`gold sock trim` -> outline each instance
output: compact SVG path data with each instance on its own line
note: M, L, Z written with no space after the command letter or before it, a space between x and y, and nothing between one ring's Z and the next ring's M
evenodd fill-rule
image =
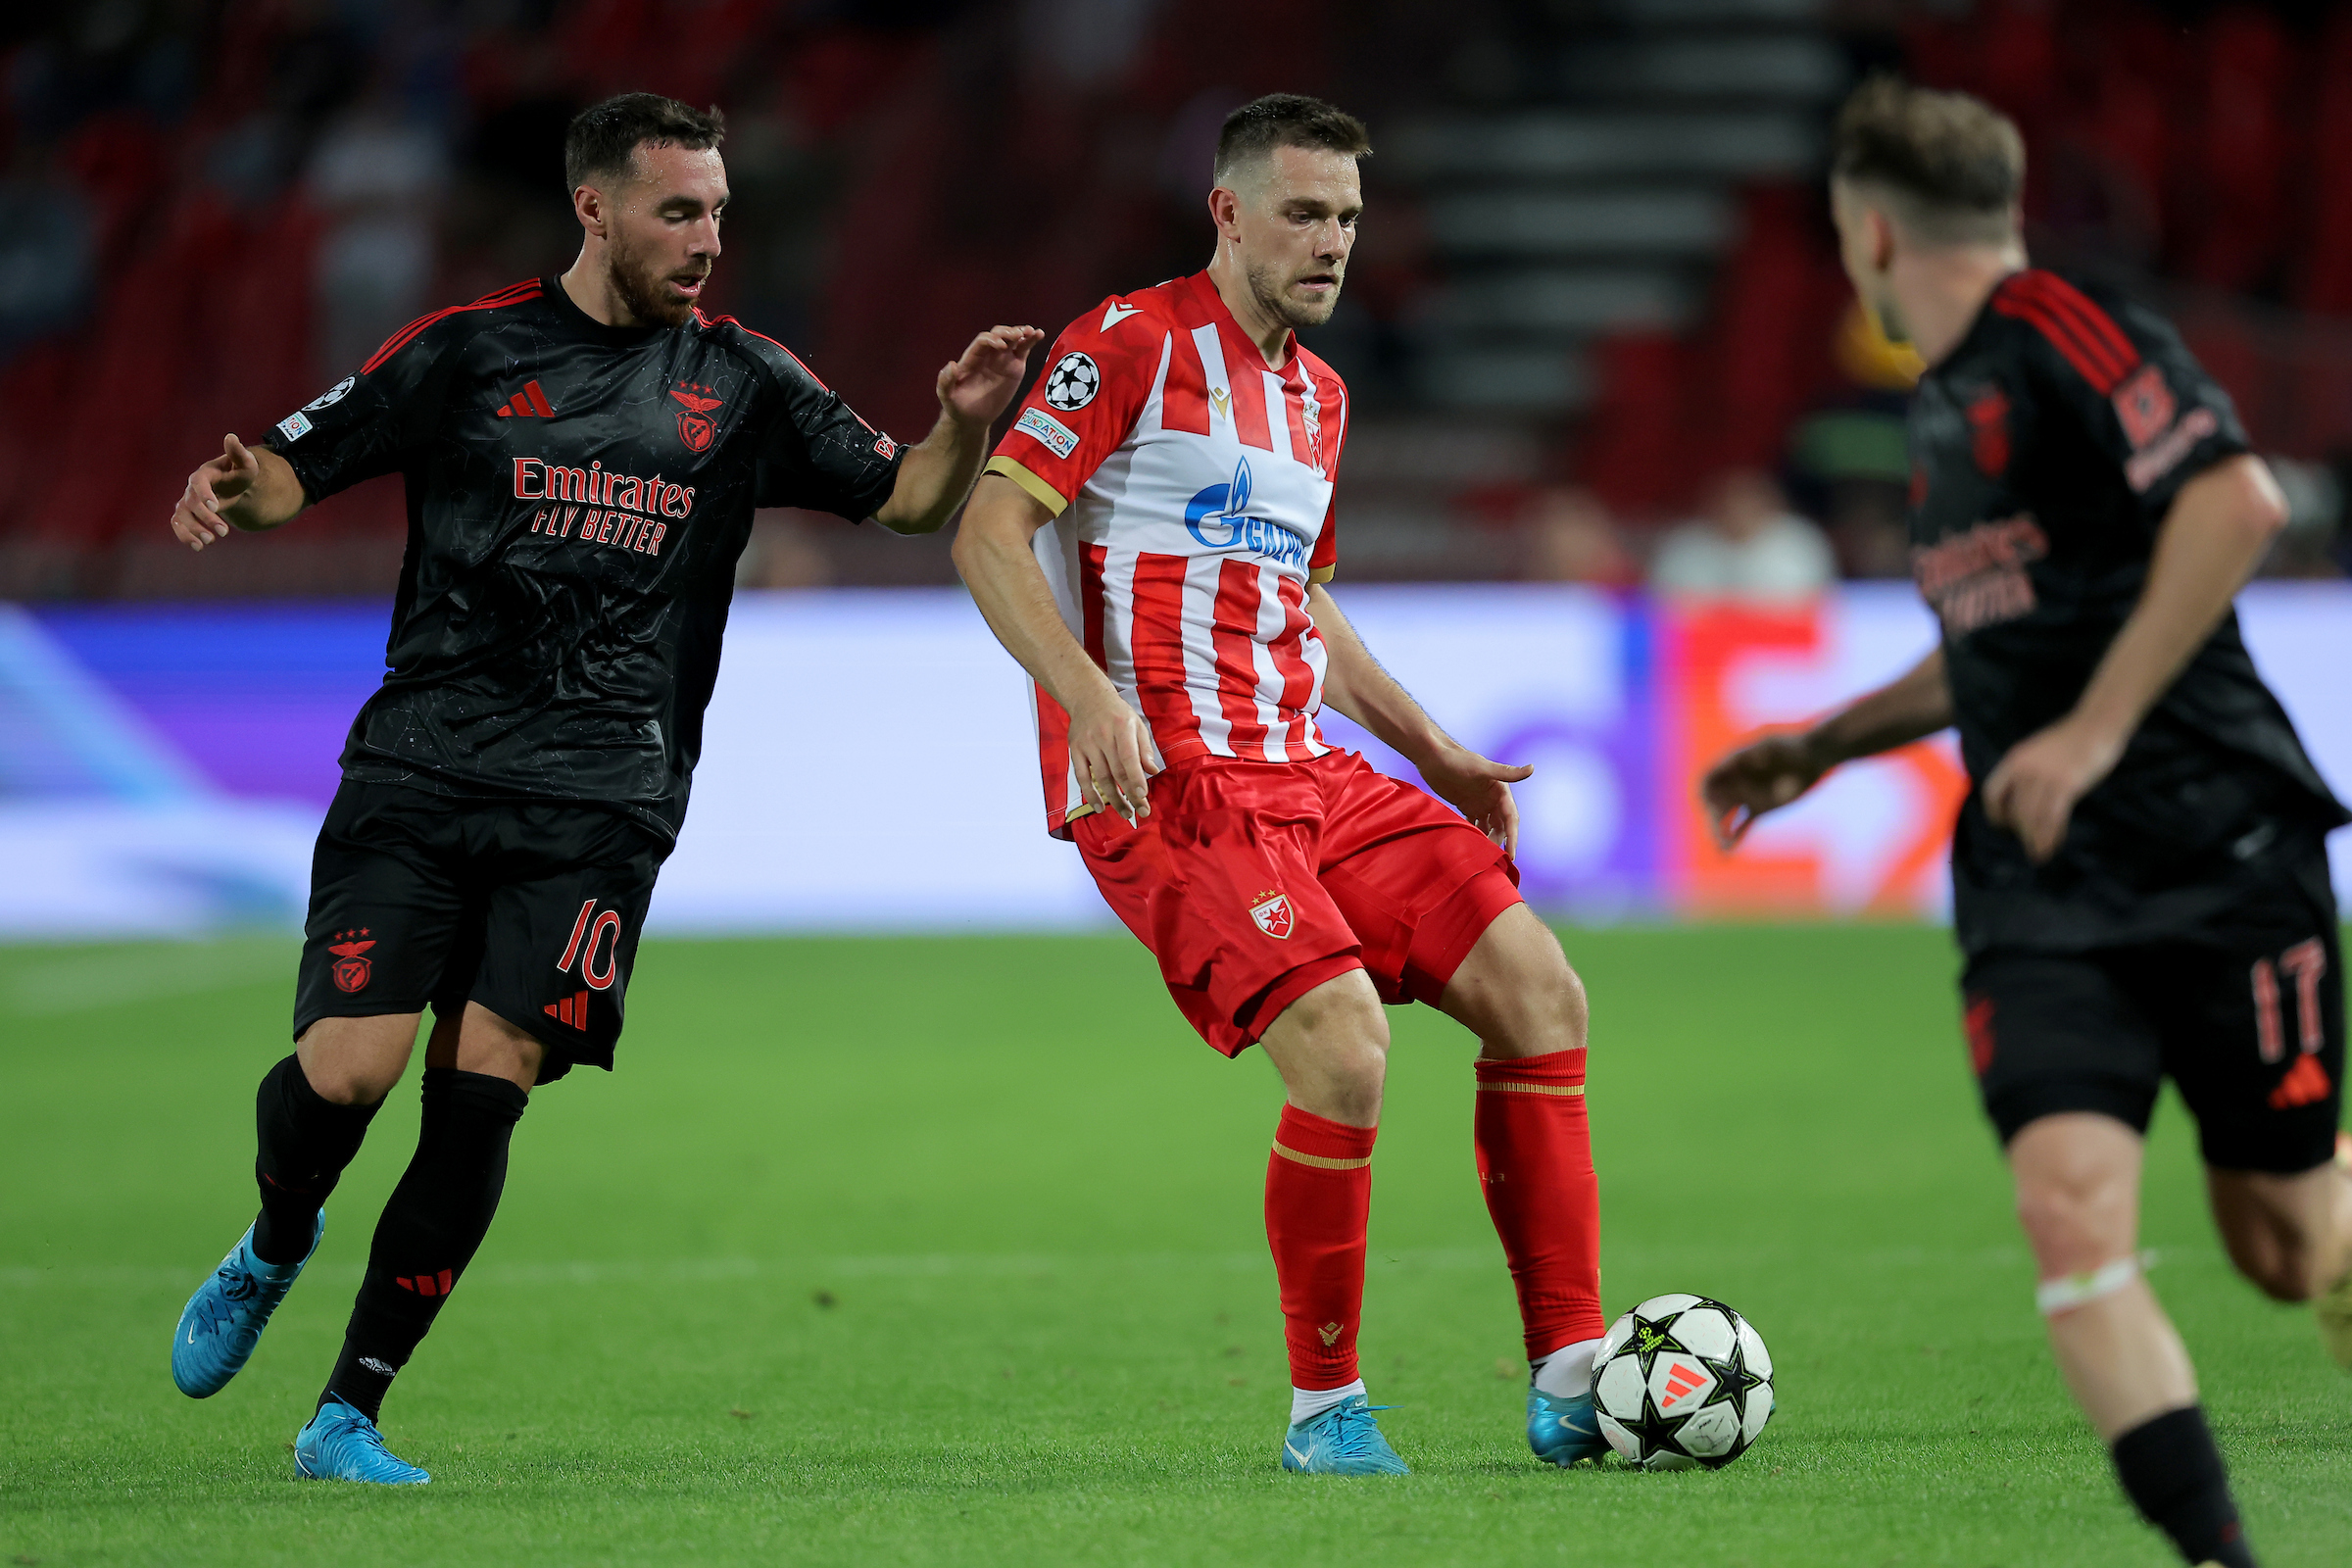
M1349 1170L1365 1168L1372 1162L1370 1157L1344 1159L1312 1154L1294 1150L1276 1142L1273 1146L1273 1152L1282 1157L1313 1168L1335 1170Z
M1495 1092L1569 1097L1583 1097L1586 1093L1586 1085L1566 1086L1544 1085L1507 1081L1481 1081L1478 1085L1479 1092Z

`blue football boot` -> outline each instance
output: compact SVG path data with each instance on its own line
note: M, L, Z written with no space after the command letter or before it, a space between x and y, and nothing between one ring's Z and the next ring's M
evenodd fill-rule
M252 1252L253 1230L251 1226L232 1250L189 1299L179 1317L172 1346L172 1372L176 1387L189 1397L207 1398L227 1385L249 1360L269 1320L317 1249L324 1228L321 1212L310 1250L293 1264L269 1264Z
M1284 1469L1299 1473L1352 1475L1406 1474L1410 1471L1381 1433L1373 1413L1388 1406L1370 1406L1363 1395L1351 1395L1347 1400L1288 1429L1280 1461Z
M1564 1468L1586 1458L1596 1458L1608 1452L1611 1446L1599 1429L1593 1401L1590 1394L1571 1396L1551 1396L1531 1387L1528 1396L1528 1443L1537 1458Z
M430 1482L429 1472L406 1462L389 1452L377 1428L363 1412L339 1398L329 1397L298 1435L294 1447L298 1478L351 1481L386 1485L420 1485Z

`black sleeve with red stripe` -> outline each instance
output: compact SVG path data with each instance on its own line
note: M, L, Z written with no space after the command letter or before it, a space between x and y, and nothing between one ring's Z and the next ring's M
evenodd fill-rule
M2029 270L2006 279L1993 295L1992 310L2031 328L2029 362L2044 391L2077 413L2093 446L2111 461L2151 519L2161 519L2183 484L2215 464L2251 449L2229 393L2206 372L2169 322L2148 310L2048 271Z
M724 333L730 346L760 368L773 403L760 444L755 488L756 505L832 513L856 523L875 514L894 491L903 450L893 438L871 426L783 344L723 316L704 324Z
M449 370L457 356L447 351L462 340L462 331L443 324L471 313L538 297L541 281L532 278L468 305L436 312L409 323L384 342L357 372L273 428L268 441L291 466L313 504L368 478L407 469L423 455L438 425Z

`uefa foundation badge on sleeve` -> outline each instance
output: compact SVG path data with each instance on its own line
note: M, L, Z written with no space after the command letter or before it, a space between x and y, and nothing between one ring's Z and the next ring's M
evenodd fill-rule
M1292 933L1296 917L1286 895L1278 892L1264 897L1250 907L1250 914L1256 926L1266 935L1278 940L1287 940Z

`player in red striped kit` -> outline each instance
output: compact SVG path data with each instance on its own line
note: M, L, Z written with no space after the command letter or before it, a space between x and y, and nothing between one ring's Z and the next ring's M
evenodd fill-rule
M1051 832L1075 842L1109 905L1150 949L1187 1020L1228 1057L1257 1043L1278 1067L1288 1092L1268 1167L1266 1205L1295 1390L1284 1467L1322 1473L1396 1473L1405 1468L1380 1433L1356 1366L1371 1170L1389 1037L1382 1003L1424 1001L1468 1026L1481 1040L1474 1136L1482 1183L1518 1290L1530 1361L1529 1438L1539 1456L1564 1465L1601 1450L1588 1393L1593 1346L1604 1329L1597 1293L1597 1200L1585 1108L1586 999L1555 939L1520 900L1510 857L1518 823L1509 786L1530 772L1482 758L1447 737L1368 654L1326 589L1338 562L1332 485L1348 429L1347 389L1294 335L1336 306L1361 204L1356 162L1370 150L1359 122L1317 100L1280 94L1239 109L1223 126L1209 199L1217 252L1206 271L1101 303L1069 326L981 482L956 539L956 562L994 630L1032 675ZM1326 699L1413 761L1443 803L1324 743L1314 715Z

